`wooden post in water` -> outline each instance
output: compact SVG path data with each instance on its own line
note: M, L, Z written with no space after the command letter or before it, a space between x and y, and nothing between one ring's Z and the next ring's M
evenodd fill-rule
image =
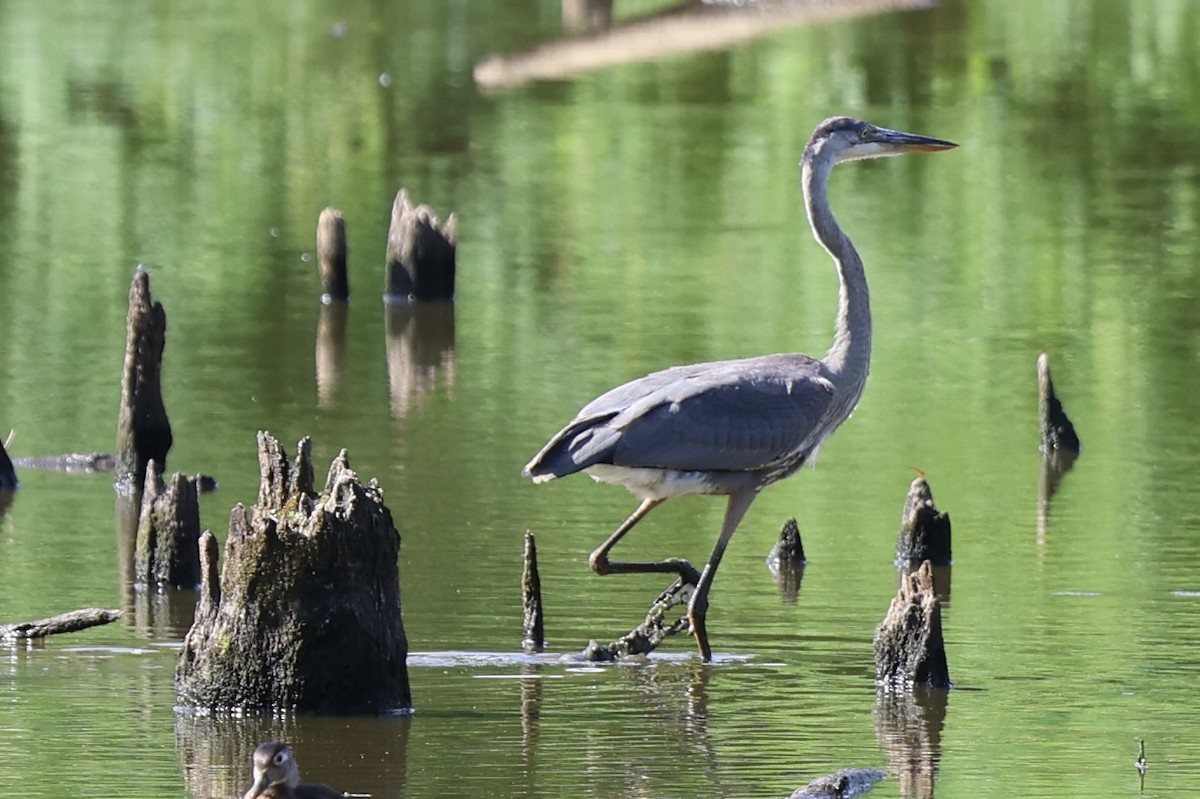
M167 484L161 488L153 469L148 469L143 494L136 539L135 562L135 580L149 587L160 585L192 589L200 584L199 538L201 532L197 480L175 473Z
M545 648L544 616L535 537L531 531L526 531L524 537L524 548L522 581L524 618L522 645L526 652L540 652Z
M925 561L930 561L932 566L949 566L951 562L951 525L948 513L939 511L934 504L930 487L923 476L918 476L911 484L903 509L896 553L896 566L905 572L913 571Z
M348 260L348 250L344 214L335 208L327 206L319 215L316 238L318 260L323 288L322 301L326 303L334 301L344 302L350 299L347 264Z
M387 243L385 301L402 301L408 299L427 301L451 301L454 297L456 271L456 217L452 212L443 225L429 207L424 205L414 206L406 190L401 188L394 199Z
M1048 453L1062 451L1079 452L1082 447L1073 425L1067 416L1055 392L1050 372L1048 354L1042 351L1037 360L1040 429L1043 452Z
M127 321L127 341L122 382L122 393L118 422L114 484L119 493L132 494L144 485L147 464L153 460L159 470L165 468L167 455L173 442L171 429L161 392L161 370L166 328L166 315L162 305L152 300L147 272L140 265L135 273L130 291Z

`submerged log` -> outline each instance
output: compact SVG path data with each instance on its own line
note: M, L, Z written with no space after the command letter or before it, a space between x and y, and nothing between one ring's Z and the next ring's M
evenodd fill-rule
M258 433L260 484L258 498L252 510L239 505L232 510L223 566L217 575L217 544L209 532L201 538L202 581L195 622L185 638L176 671L176 692L180 704L207 711L311 712L333 714L400 712L412 705L406 663L407 641L402 623L398 571L399 536L378 484L373 480L364 485L350 468L344 449L333 461L323 491L315 491L310 439L302 439L294 466L272 435Z
M593 662L611 662L630 656L647 655L669 637L690 628L685 615L672 622L667 620L667 614L674 608L680 606L686 607L695 589L695 583L700 577L693 567L694 578L690 583L678 578L652 604L643 622L633 630L609 644L603 646L593 639L582 653L584 659Z
M1079 452L1082 447L1073 425L1067 416L1055 392L1050 372L1048 354L1042 351L1037 360L1040 430L1043 453L1064 452Z
M89 473L113 471L116 466L116 459L114 455L106 453L69 453L64 455L44 456L30 456L15 458L14 462L23 468L27 468L70 473Z
M22 623L0 624L0 641L7 641L41 639L50 635L73 632L110 623L122 615L121 611L95 608L88 608L68 612L44 619Z
M335 208L327 206L319 215L316 238L318 261L323 289L322 301L327 303L333 301L346 302L350 296L347 266L348 252L344 214Z
M176 472L165 486L160 486L153 469L149 467L143 491L135 555L135 580L146 585L168 585L173 587L194 588L200 584L199 540L201 531L197 481Z
M834 773L817 778L790 794L788 799L853 799L864 794L889 775L886 771L874 769L844 768Z
M452 213L443 225L427 205L414 206L406 190L401 188L394 199L387 243L385 300L412 299L426 301L448 301L454 299L456 268L456 216Z
M160 470L165 468L167 456L172 444L172 432L162 398L160 377L166 330L166 315L162 305L151 300L148 274L141 267L135 272L130 291L127 324L127 340L117 434L116 463L114 481L116 489L121 493L132 494L144 485L146 465L153 459Z
M948 688L952 686L949 676L941 623L941 604L935 592L932 567L927 560L917 570L902 577L897 595L893 598L886 616L876 630L874 641L877 684L886 689L894 689L921 684L937 688Z
M527 530L524 536L524 546L522 582L524 618L522 646L526 652L541 652L545 646L544 623L544 612L541 592L540 575L538 569L536 543L533 533Z
M934 504L930 487L924 477L919 476L912 483L906 498L902 516L896 551L896 565L904 571L911 571L925 561L929 561L936 566L946 566L951 564L951 523L947 513L939 511Z
M4 442L0 440L0 491L11 491L17 489L19 485L12 460L9 457L6 451Z

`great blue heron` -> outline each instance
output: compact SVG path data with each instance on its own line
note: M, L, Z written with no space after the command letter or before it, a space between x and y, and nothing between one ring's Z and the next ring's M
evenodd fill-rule
M282 742L268 741L259 745L253 755L253 783L242 799L343 799L344 794L324 784L300 784L298 767L289 747Z
M688 621L704 661L712 660L705 625L709 589L728 542L757 494L766 486L796 472L850 415L863 391L869 368L872 328L868 288L861 258L832 215L827 198L827 181L833 166L844 161L955 148L952 142L878 127L856 119L837 117L824 120L813 132L800 162L805 206L813 235L832 257L840 280L839 303L833 344L823 359L791 353L672 367L614 388L587 404L525 467L523 474L538 483L584 470L597 481L623 485L642 500L639 506L589 557L590 566L598 574L647 572L674 573L695 586L688 608ZM728 495L728 502L718 541L701 575L685 561L613 562L608 557L611 548L651 510L668 498L690 494Z

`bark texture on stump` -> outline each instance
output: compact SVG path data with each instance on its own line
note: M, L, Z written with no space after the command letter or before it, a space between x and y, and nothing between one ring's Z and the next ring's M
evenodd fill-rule
M387 244L385 297L395 299L409 298L426 301L431 300L449 301L454 297L456 266L456 216L451 214L443 226L430 207L423 205L414 206L406 190L402 188L397 194L393 204Z
M544 623L544 612L541 591L540 575L538 569L536 543L534 535L528 530L524 536L524 548L522 582L524 618L522 646L526 652L541 652L545 646Z
M865 793L888 776L886 771L875 769L845 768L831 774L814 779L805 786L793 792L787 799L853 799Z
M162 398L160 377L166 330L166 315L161 303L152 302L148 274L140 268L135 272L130 291L127 321L127 340L118 423L114 482L117 490L123 493L132 493L142 487L148 462L154 460L160 470L165 468L167 455L172 444L171 428Z
M942 631L940 604L935 591L931 564L926 560L917 570L902 577L897 595L893 598L887 614L876 631L874 642L877 684L886 688L896 688L918 684L939 688L951 688Z
M902 515L896 553L896 565L905 571L910 571L926 560L937 566L951 565L951 525L949 515L936 509L929 485L923 477L918 477L910 485Z
M318 261L323 289L323 301L347 301L350 296L347 265L348 251L344 214L335 208L327 206L319 215L316 238Z
M1055 392L1050 372L1048 354L1044 352L1038 356L1037 364L1039 395L1040 434L1044 453L1060 452L1080 452L1081 444L1073 425L1067 416Z
M201 531L197 480L176 472L165 486L160 487L153 468L148 468L142 496L142 501L136 541L135 564L135 580L148 586L159 585L187 588L195 588L200 582L199 540Z
M324 489L318 494L314 489L310 440L302 440L293 466L275 438L260 431L258 440L261 481L257 503L249 511L239 504L232 510L223 566L217 576L217 545L210 533L203 534L201 544L202 582L195 623L186 637L176 670L176 691L180 704L208 711L253 710L271 712L291 711L333 714L401 712L412 705L406 665L407 643L401 619L398 566L400 538L377 482L360 483L343 450L332 463Z

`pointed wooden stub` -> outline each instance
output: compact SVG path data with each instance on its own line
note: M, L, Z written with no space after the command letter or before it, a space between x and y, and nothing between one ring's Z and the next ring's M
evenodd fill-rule
M877 684L888 689L895 689L919 684L937 688L951 688L942 631L940 605L934 589L932 566L927 560L917 570L902 577L897 595L893 598L886 616L876 630L874 642Z
M949 515L936 509L929 485L923 477L918 477L911 484L903 509L896 554L896 564L901 570L910 571L926 560L937 566L951 565L951 525Z
M406 190L402 188L397 194L393 204L387 244L385 299L400 300L407 298L425 301L448 301L454 298L456 268L456 217L452 213L443 226L429 207L424 205L414 206Z
M790 518L782 525L778 539L768 556L769 563L796 568L804 566L807 562L796 518Z
M332 463L323 491L314 491L310 441L305 438L293 466L273 436L259 432L260 489L258 502L250 511L239 505L232 510L223 566L217 580L215 540L206 532L201 541L202 582L195 622L187 634L175 674L178 703L205 711L305 712L331 714L404 712L412 705L406 664L407 642L401 619L398 561L400 538L377 482L362 483L351 469L344 450Z
M164 487L159 486L152 469L148 469L142 497L135 556L135 580L148 586L165 585L190 589L198 586L201 580L199 540L201 531L197 481L176 472Z
M541 591L540 577L538 569L536 543L533 533L527 530L524 536L524 549L522 582L524 618L522 646L526 652L541 652L545 646L544 623L544 614Z
M319 269L322 281L324 301L347 301L350 296L347 265L348 255L345 220L342 212L332 207L326 207L319 215L316 238Z
M1073 425L1067 416L1055 392L1050 372L1048 354L1044 352L1039 355L1037 362L1040 429L1043 452L1048 454L1055 452L1079 452L1082 446Z
M130 292L127 325L127 340L118 423L114 483L119 492L129 494L143 487L147 463L154 459L159 470L164 469L172 441L171 428L162 398L160 374L165 343L166 315L161 303L152 302L148 274L140 268L135 272Z

